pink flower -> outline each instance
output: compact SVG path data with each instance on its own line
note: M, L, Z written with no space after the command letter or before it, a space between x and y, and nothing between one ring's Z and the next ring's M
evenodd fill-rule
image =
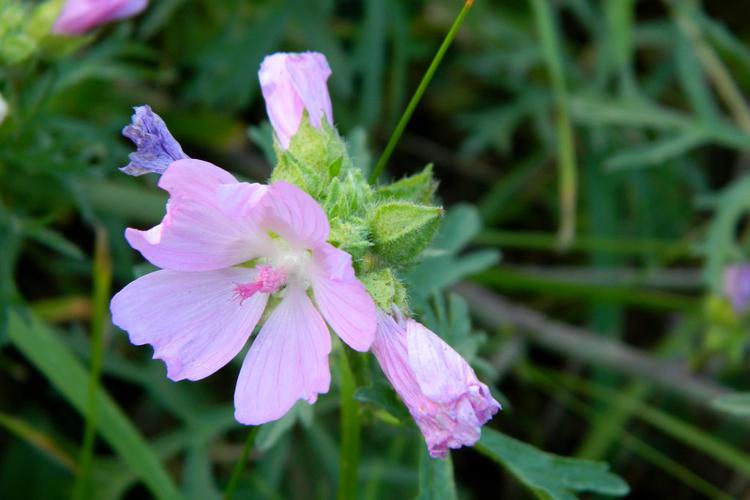
M320 128L324 115L329 124L333 127L332 107L326 83L332 72L323 54L313 52L297 53L277 53L266 57L260 66L259 79L268 115L277 137L283 149L288 149L291 139L298 131L304 111L307 111L310 122L313 127Z
M161 269L130 283L113 298L111 305L113 322L129 333L132 344L152 344L155 358L165 360L170 380L196 380L209 376L234 358L246 343L269 303L276 304L243 362L235 392L235 417L243 424L259 424L281 418L299 398L314 403L318 394L328 392L330 381L328 357L332 345L326 322L349 346L360 351L369 350L376 329L376 309L364 286L355 278L350 255L328 244L329 223L321 207L301 189L282 181L267 185L237 182L228 172L200 160L183 159L173 162L160 178L159 186L171 194L163 222L147 231L126 229L128 243Z
M731 302L734 310L738 314L742 314L750 308L750 264L735 264L726 267L724 271L723 280L723 284L724 292Z
M491 395L486 385L480 382L466 361L438 336L419 323L409 318L403 319L398 312L396 320L382 311L378 311L378 325L372 349L384 373L405 404L424 436L431 456L438 458L445 457L449 448L458 448L476 443L480 437L481 427L500 409L500 405Z
M52 33L64 35L81 35L100 25L113 21L133 16L144 10L148 4L148 0L67 0L52 29Z

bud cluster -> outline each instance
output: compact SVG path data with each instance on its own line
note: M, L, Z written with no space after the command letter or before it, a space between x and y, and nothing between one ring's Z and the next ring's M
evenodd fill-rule
M403 310L407 310L406 290L398 277L399 271L415 261L429 245L439 226L443 211L434 201L436 185L430 164L419 173L386 185L374 187L367 183L362 166L356 165L339 133L324 120L319 128L312 126L305 112L296 134L292 138L288 148L284 149L276 142L277 164L272 175L272 181L284 180L300 186L323 206L331 226L330 242L353 256L357 273L380 308L388 311L394 304Z

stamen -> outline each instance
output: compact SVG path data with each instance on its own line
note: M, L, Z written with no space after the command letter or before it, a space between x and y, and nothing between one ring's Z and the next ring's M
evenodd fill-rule
M260 265L255 268L258 272L255 280L252 283L242 284L235 283L235 287L234 291L235 295L240 301L240 306L247 299L251 297L257 292L266 293L274 293L280 289L286 282L287 278L286 273L280 270L276 269L269 265Z

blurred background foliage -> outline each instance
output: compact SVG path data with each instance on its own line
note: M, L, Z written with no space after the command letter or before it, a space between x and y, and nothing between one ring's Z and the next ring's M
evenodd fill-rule
M421 318L468 358L505 406L489 426L478 447L452 453L459 498L528 498L530 486L537 494L564 499L578 491L623 494L616 481L590 462L562 462L506 437L512 436L551 453L606 462L629 483L634 498L742 498L750 494L750 442L748 318L736 315L722 296L721 275L726 264L747 260L749 250L750 168L750 11L739 1L532 0L521 2L477 0L387 168L394 179L433 163L448 216L432 250L405 276ZM0 91L10 112L0 127L0 463L0 498L67 498L74 485L87 408L88 367L100 339L104 346L100 431L89 486L99 499L181 495L197 499L219 498L241 453L246 431L233 421L231 404L236 365L198 383L171 383L146 348L135 349L106 319L109 296L135 276L150 270L121 237L126 225L147 226L161 219L165 198L152 177L130 178L118 172L132 147L120 135L134 105L150 104L164 119L189 156L206 159L250 179L265 180L270 173L269 132L256 74L263 55L278 50L325 52L333 70L330 82L336 123L363 169L378 155L461 4L454 1L335 1L158 0L139 17L74 41L36 37L32 28L10 29L10 10L39 3L0 0ZM338 485L338 383L312 408L304 405L258 433L249 471L239 479L237 498L330 498ZM452 494L451 463L426 461L414 426L393 426L403 408L376 383L358 392L365 429L358 481L360 498L445 498ZM568 472L589 479L578 483L561 480Z

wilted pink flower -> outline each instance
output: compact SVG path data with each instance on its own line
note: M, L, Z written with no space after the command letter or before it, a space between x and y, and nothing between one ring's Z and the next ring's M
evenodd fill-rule
M735 311L739 314L746 312L750 307L750 264L736 264L725 267L723 281L724 292L730 300Z
M149 105L135 106L130 125L125 126L122 132L124 136L130 139L136 146L136 151L129 155L129 164L119 170L129 175L138 176L148 173L155 173L162 174L171 163L177 160L190 158L182 150L180 145L171 134L162 118L152 111Z
M277 53L266 57L260 66L259 79L269 118L282 148L287 149L292 137L297 133L305 110L313 127L320 128L323 117L333 126L332 106L326 83L331 71L324 54L312 52L304 53Z
M376 314L374 303L353 272L351 256L327 243L329 223L321 207L310 196L291 184L279 182L269 185L241 183L225 171L204 161L186 159L173 162L160 178L159 186L171 194L163 222L146 232L128 228L125 234L129 244L160 269L129 284L113 298L111 305L113 322L128 332L134 345L153 344L155 358L165 360L170 380L199 380L217 371L238 354L251 335L270 299L275 306L243 362L235 392L235 417L243 424L259 424L281 418L299 398L314 403L318 394L328 392L330 381L328 357L332 344L326 323L351 347L362 352L369 349L375 334ZM311 288L314 301L306 293Z
M113 21L133 16L144 10L148 4L148 0L67 0L52 28L52 33L66 35L80 35L100 25Z
M431 457L444 458L450 448L459 448L466 445L473 445L480 437L481 427L500 409L500 405L491 395L486 385L480 382L466 361L438 336L416 321L396 315L396 320L382 311L378 311L378 325L372 349L384 373L409 410L425 438Z

